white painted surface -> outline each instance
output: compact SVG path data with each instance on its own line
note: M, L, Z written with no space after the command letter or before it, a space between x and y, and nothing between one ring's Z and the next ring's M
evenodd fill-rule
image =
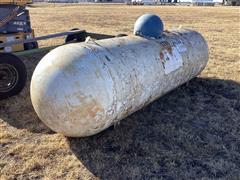
M51 129L67 136L80 137L96 134L155 100L170 91L198 75L206 65L208 60L208 48L206 42L199 33L188 30L177 30L179 31L165 32L163 38L156 40L134 36L122 37L85 43L70 44L56 48L44 57L37 66L32 77L31 86L31 99L35 110L40 119ZM165 57L169 57L169 61L163 67L163 61Z

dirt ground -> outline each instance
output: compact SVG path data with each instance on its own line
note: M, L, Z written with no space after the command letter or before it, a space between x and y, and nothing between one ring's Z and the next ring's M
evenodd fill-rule
M32 71L44 53L23 57L29 71L28 84L20 95L0 102L0 179L111 179L211 179L215 178L226 179L240 179L240 31L240 8L228 7L216 7L146 6L136 7L124 5L89 5L67 6L60 5L42 6L35 6L30 8L32 24L36 34L40 35L62 31L77 27L93 32L112 34L126 33L131 34L133 29L133 25L137 17L147 12L158 14L164 21L166 29L182 27L194 29L202 33L208 42L210 51L209 63L201 75L152 103L145 108L128 117L117 126L91 137L85 138L67 138L50 130L39 120L32 107L29 95L29 85ZM52 45L64 40L60 38L44 42L40 46Z

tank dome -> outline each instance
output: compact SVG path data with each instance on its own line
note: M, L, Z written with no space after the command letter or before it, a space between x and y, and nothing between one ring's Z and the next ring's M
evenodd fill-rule
M135 23L134 28L134 34L140 36L146 37L157 38L161 37L163 32L164 26L162 21L159 16L152 14L145 14L141 16L140 16Z

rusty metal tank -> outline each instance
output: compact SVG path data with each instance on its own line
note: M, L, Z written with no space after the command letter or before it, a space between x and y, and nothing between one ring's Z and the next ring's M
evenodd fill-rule
M208 47L206 42L200 34L194 31L188 30L177 30L173 31L165 31L160 39L154 39L135 36L120 37L104 40L92 41L81 43L64 45L53 50L44 57L37 66L32 77L31 84L31 98L34 109L39 117L49 128L66 136L77 137L81 137L93 135L105 129L160 97L198 75L202 71L206 65L208 60Z

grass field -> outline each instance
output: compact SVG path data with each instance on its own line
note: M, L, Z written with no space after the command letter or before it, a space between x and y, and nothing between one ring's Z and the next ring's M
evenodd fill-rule
M30 8L32 24L36 34L40 35L67 30L76 27L95 32L111 34L127 33L132 34L133 25L137 17L147 12L155 13L161 16L167 29L182 27L196 30L203 34L208 42L210 51L210 58L207 66L200 76L194 79L125 119L117 126L94 136L86 138L67 138L48 129L37 117L32 107L29 95L29 82L23 92L18 96L0 102L0 179L99 179L194 179L211 179L215 178L228 179L240 179L240 32L240 8L226 7L195 7L145 6L137 7L122 5L90 5L68 6L53 5L49 6L35 6ZM34 68L45 53L41 53L23 58L29 70L29 81ZM44 42L41 46L56 44L64 40L60 38Z

